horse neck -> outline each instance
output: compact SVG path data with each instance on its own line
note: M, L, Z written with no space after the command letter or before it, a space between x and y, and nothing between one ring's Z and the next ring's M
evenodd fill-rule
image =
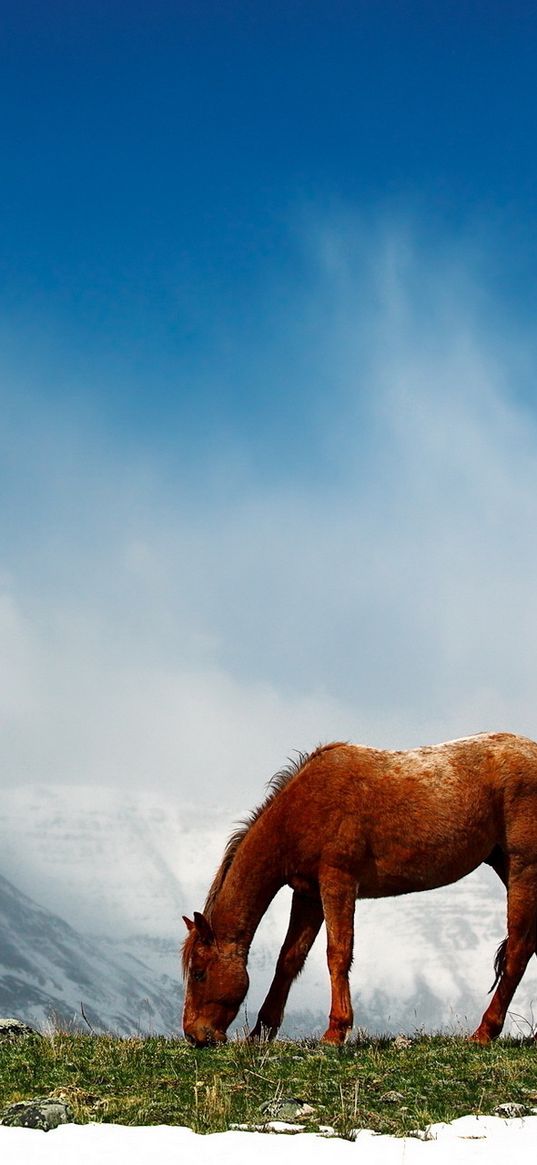
M237 944L247 952L260 921L276 893L286 881L274 832L261 817L252 826L239 845L211 914L211 922L217 935Z

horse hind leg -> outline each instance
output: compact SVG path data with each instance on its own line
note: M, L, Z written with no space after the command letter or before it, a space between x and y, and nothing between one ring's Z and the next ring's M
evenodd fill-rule
M270 1040L274 1039L281 1024L286 1003L292 983L301 971L323 921L323 912L320 898L307 896L295 891L292 898L290 919L287 933L278 958L275 974L268 993L260 1009L257 1021L249 1036L251 1040L259 1039L265 1036Z
M494 995L471 1039L479 1044L487 1044L501 1032L512 997L521 980L531 955L535 952L537 943L537 867L527 866L519 877L510 877L508 887L508 907L507 911L508 935L498 950L495 964L496 978Z

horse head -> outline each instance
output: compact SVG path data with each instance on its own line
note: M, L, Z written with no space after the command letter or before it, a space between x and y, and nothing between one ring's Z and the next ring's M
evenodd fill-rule
M183 948L183 969L186 982L183 1016L183 1028L186 1040L198 1047L225 1042L227 1029L235 1017L248 990L249 980L246 968L246 956L236 942L218 942L208 918L195 911L193 920L183 916L188 932Z

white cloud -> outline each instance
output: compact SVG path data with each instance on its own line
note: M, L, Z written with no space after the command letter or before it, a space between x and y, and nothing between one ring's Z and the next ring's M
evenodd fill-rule
M263 781L292 751L335 736L400 746L496 727L537 734L537 631L535 523L537 499L537 433L532 413L521 401L516 378L535 361L531 340L515 352L509 326L498 329L499 310L473 285L462 256L421 252L396 231L367 242L348 224L308 240L315 259L310 289L297 295L296 317L306 318L304 376L315 363L320 377L310 393L300 378L296 389L310 414L295 467L286 454L270 475L255 475L255 448L242 458L239 435L224 448L204 498L188 487L188 466L171 485L148 446L141 454L106 445L90 428L57 425L55 417L11 422L10 486L18 530L4 544L0 679L2 730L0 749L2 782L39 781L155 786L248 805L259 800ZM226 456L234 489L218 494L217 483L226 478ZM271 377L268 353L259 352L264 377Z

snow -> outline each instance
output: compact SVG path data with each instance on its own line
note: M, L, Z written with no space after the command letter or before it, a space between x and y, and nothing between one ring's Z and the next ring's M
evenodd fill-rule
M502 1165L509 1159L520 1162L534 1158L537 1147L537 1116L509 1119L490 1116L465 1116L450 1123L431 1126L425 1140L416 1137L398 1138L376 1134L369 1130L359 1130L353 1142L301 1132L294 1135L233 1131L202 1136L187 1128L166 1126L140 1127L100 1124L64 1125L48 1133L27 1129L0 1127L0 1159L3 1165L91 1165L153 1165L174 1165L185 1160L191 1165L250 1165L254 1158L256 1165L273 1165L277 1156L279 1165L410 1165L470 1165L481 1162L490 1165Z

